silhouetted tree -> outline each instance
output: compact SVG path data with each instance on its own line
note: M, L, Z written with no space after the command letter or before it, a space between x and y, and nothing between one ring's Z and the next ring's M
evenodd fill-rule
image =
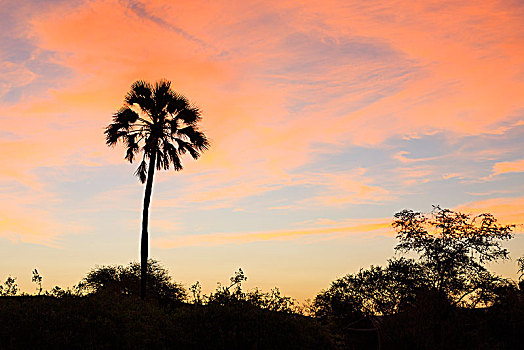
M517 260L518 266L519 280L523 278L524 276L524 255Z
M368 269L361 269L358 273L347 275L333 282L329 289L320 292L316 297L312 306L312 314L343 338L346 344L358 344L354 348L365 347L361 341L372 345L373 338L365 338L360 334L377 332L374 341L394 344L400 348L445 348L459 340L464 344L468 342L459 337L467 328L456 328L463 323L462 318L474 320L477 314L463 307L473 308L480 306L498 305L499 309L521 299L513 282L490 273L485 266L485 262L508 258L508 251L502 247L501 242L512 237L514 225L499 225L492 214L483 214L473 217L436 206L430 214L426 214L405 210L396 214L393 224L398 233L399 244L394 248L400 253L418 254L418 259L397 258L388 261L387 267L372 266ZM518 319L518 313L508 313Z
M418 290L426 285L426 278L423 266L410 259L399 258L388 260L388 267L372 266L368 269L361 269L357 274L349 274L333 282L329 289L319 293L314 300L313 309L315 316L324 319L331 318L338 323L350 323L366 316L381 315L391 315L407 304L413 301Z
M414 252L419 254L420 263L426 268L426 275L432 288L436 289L439 294L448 298L455 304L465 304L467 300L472 307L480 303L486 304L492 301L493 289L499 283L506 283L503 279L493 275L485 268L483 263L508 258L508 250L501 246L501 241L511 239L514 225L500 225L493 215L486 213L474 216L434 206L434 210L429 215L409 210L404 210L396 214L393 224L398 233L397 238L399 242L395 248L399 252Z
M230 286L224 286L219 283L215 292L210 294L208 298L208 303L211 304L227 305L233 303L245 301L245 294L242 288L242 283L248 279L240 267L239 269L230 279Z
M0 285L0 296L13 296L17 294L18 292L18 286L16 282L16 277L14 278L10 276L9 275L3 285Z
M89 293L111 292L120 294L133 295L139 295L139 281L141 278L141 264L136 262L132 262L125 266L120 265L108 266L98 266L91 270L83 280L81 284L84 290ZM168 271L155 260L149 259L147 265L147 276L149 283L150 296L157 299L176 301L181 301L185 299L186 293L183 287L179 284L172 281Z
M412 303L420 286L424 284L423 267L411 259L389 259L387 267L372 266L368 269L361 269L357 274L349 274L332 282L330 288L319 293L314 300L311 308L312 314L342 338L347 346L355 349L364 348L380 348L381 341L380 328L380 321L376 316L382 316L394 314L406 305Z
M519 279L518 284L519 288L523 293L524 291L524 255L517 260L518 266Z
M195 304L202 304L204 298L209 305L232 306L239 305L247 305L266 310L283 313L296 313L297 309L295 304L295 300L290 297L282 295L279 289L275 288L268 292L263 292L257 288L245 292L242 288L242 284L247 278L241 268L230 279L230 286L224 286L219 283L215 292L206 297L200 297L200 286L198 282L190 288L194 295L193 299Z
M38 273L37 269L33 269L35 270L32 273L32 282L34 282L37 286L38 295L40 295L42 291L42 276Z
M153 85L143 81L135 82L126 96L124 105L113 117L113 122L105 129L106 143L110 146L114 146L119 140L123 142L127 149L125 158L132 163L138 154L142 153L142 159L135 173L142 183L146 183L143 207L141 245L141 297L145 299L146 287L146 268L148 256L148 220L153 181L155 169L160 170L168 170L172 165L175 171L182 170L181 156L187 152L195 159L199 158L200 153L208 148L209 144L208 140L202 132L198 131L197 124L201 118L199 109L191 105L185 97L173 91L170 82L162 80Z
M296 313L301 311L296 304L296 302L293 298L286 296L282 295L279 288L275 287L268 292L263 292L257 288L251 290L246 293L246 300L253 305L263 309L276 312L287 313Z
M66 295L72 295L72 292L69 290L65 290L63 289L59 286L55 286L50 290L52 291L48 292L46 290L46 294L52 296L56 298L61 298L65 296Z
M192 298L191 302L196 305L202 305L204 301L204 299L202 295L202 289L201 285L199 281L196 281L194 284L189 287L189 290L191 294Z

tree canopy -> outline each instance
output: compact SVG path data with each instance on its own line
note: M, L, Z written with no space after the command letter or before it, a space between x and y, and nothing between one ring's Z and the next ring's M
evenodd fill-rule
M425 269L429 286L456 303L469 303L473 305L490 302L490 288L504 282L501 278L494 276L486 268L484 263L508 258L509 254L508 250L502 247L502 242L511 239L514 225L500 225L492 214L486 213L474 216L434 206L433 212L426 214L409 210L404 210L394 215L393 227L397 230L397 238L399 242L395 248L399 252L406 253L413 252L419 256L419 261Z
M318 317L349 321L371 315L392 315L415 303L417 298L426 298L431 295L448 305L472 307L491 304L496 300L498 291L512 284L507 280L493 274L486 269L485 262L508 258L508 251L502 246L502 242L511 238L514 225L499 225L492 214L483 214L472 216L435 206L433 211L428 214L406 210L396 213L392 224L397 232L398 243L395 248L398 253L408 255L388 260L387 267L373 266L335 280L328 289L318 294L314 302L314 312ZM414 254L416 259L410 258Z
M132 262L125 266L119 265L108 265L98 266L91 270L81 282L81 286L84 291L90 293L99 293L106 292L131 295L139 295L139 283L141 275L140 263ZM149 293L152 298L167 300L178 301L184 300L186 296L186 292L182 285L172 281L168 272L157 260L149 259L147 266L147 273L149 289Z
M180 157L188 152L195 160L209 146L209 142L204 133L198 130L197 124L201 119L200 109L191 105L186 97L173 91L169 81L162 80L153 85L144 81L136 81L125 97L124 106L114 114L113 121L105 130L107 144L114 147L120 139L126 147L126 159L133 164L138 154L142 154L142 159L135 173L142 183L146 182L148 171L151 172L152 167L148 167L148 161L158 170L162 169L167 170L172 166L174 170L181 171L183 167Z

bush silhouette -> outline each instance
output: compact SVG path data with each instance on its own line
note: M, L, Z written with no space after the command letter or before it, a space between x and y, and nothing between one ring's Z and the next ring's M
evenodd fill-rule
M141 268L139 263L135 262L131 262L126 266L119 265L107 266L100 266L93 268L80 283L82 290L87 293L114 293L128 295L140 295ZM186 299L186 290L179 284L172 281L166 269L160 265L158 261L150 259L147 265L147 276L150 293L149 297L154 299L176 301L180 302Z

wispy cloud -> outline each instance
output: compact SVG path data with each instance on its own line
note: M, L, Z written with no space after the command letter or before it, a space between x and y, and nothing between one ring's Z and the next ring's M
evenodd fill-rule
M524 159L519 160L504 162L498 162L494 164L493 168L493 172L491 176L494 176L507 173L518 172L524 172Z
M21 87L29 84L36 78L36 74L23 65L11 62L5 61L0 63L0 100L8 92L12 90L10 89Z
M396 153L393 157L395 159L401 162L402 163L409 163L426 162L435 160L440 158L441 157L436 157L416 158L410 158L406 156L410 154L410 153L406 151L401 151Z
M106 149L103 131L134 79L171 79L176 90L188 96L203 112L202 129L211 137L212 147L198 162L186 161L182 174L158 174L153 208L166 211L170 208L193 208L239 213L267 210L264 215L297 214L315 217L313 211L327 211L338 217L360 205L363 217L383 216L370 210L408 204L415 192L426 198L435 198L444 182L448 187L462 180L484 182L490 171L501 182L503 173L521 173L524 166L513 150L521 149L517 134L522 132L522 59L524 52L521 27L523 8L518 2L485 1L479 3L430 1L418 3L399 1L392 3L352 1L297 2L273 1L256 4L233 1L210 3L206 1L139 1L96 0L27 5L9 12L10 19L0 24L6 36L1 48L16 44L14 53L6 57L2 49L0 68L0 95L13 97L0 107L1 180L15 182L45 196L62 200L67 194L60 182L76 179L78 173L64 171L65 178L45 179L37 175L42 166L62 170L68 166L98 168L99 174L113 174L115 164L123 163L122 148ZM108 210L119 206L114 197L130 198L139 191L127 183L114 183L114 189L86 185L93 193L82 201L85 210ZM469 193L500 195L499 188L478 188L469 183L467 189L452 188L457 203L469 201ZM13 192L4 188L0 200L8 206ZM254 240L274 233L259 232L253 223ZM58 215L43 216L34 222L60 220ZM158 218L166 231L172 218L166 216ZM497 182L498 186L510 189L512 184ZM35 199L37 207L45 205L45 200ZM15 99L16 88L26 91Z
M495 215L502 224L517 224L517 232L524 233L524 197L519 197L507 198L501 197L503 198L494 198L478 201L469 202L458 207L457 209L464 212L476 214L487 213L491 213Z
M241 244L245 243L267 241L295 240L306 237L320 237L326 239L334 239L341 236L352 234L356 234L360 235L367 234L392 234L390 221L374 219L371 223L363 224L356 224L341 226L334 226L275 231L261 232L225 233L179 236L171 236L170 238L154 239L152 244L159 248L168 249L178 247L208 245Z

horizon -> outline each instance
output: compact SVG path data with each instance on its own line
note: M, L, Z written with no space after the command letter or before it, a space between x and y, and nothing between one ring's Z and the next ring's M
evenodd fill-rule
M391 226L394 214L404 209L427 212L435 205L471 214L492 213L503 224L518 224L513 240L505 244L514 260L489 265L494 272L516 280L516 259L524 254L524 97L524 3L492 1L474 4L447 1L393 2L330 1L319 4L314 2L270 1L256 4L152 1L85 0L41 2L34 0L16 2L0 1L0 58L0 145L3 150L0 195L0 281L13 275L24 293L34 291L30 273L36 268L43 277L43 289L72 287L97 265L125 264L139 260L141 213L144 188L134 173L138 164L126 162L124 146L106 147L104 131L135 80L157 81L164 78L203 112L200 128L211 139L211 146L196 162L185 156L183 171L159 171L155 176L150 213L150 258L156 259L186 288L198 280L207 294L241 267L247 276L246 289L279 287L282 293L302 301L329 287L332 280L373 265L382 265L394 255L395 234Z

